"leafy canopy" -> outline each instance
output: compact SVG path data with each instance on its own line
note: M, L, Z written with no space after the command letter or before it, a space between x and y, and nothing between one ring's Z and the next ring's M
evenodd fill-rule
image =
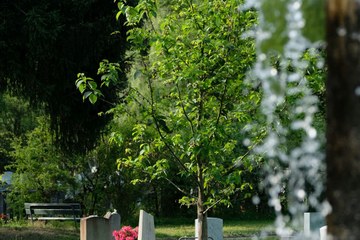
M123 13L127 19L126 25L133 27L128 32L128 39L132 45L132 51L128 53L132 60L132 68L128 74L130 81L126 104L116 108L123 114L126 113L135 120L132 139L138 148L134 147L124 149L128 156L119 159L119 168L133 167L144 173L136 182L162 178L170 180L169 168L176 166L181 177L190 180L187 189L180 189L185 195L181 202L190 205L200 202L209 208L205 212L219 202L230 204L227 197L236 191L242 191L251 188L251 183L242 181L241 176L244 171L250 171L254 168L247 159L248 153L261 138L258 134L245 132L246 125L255 120L260 99L260 92L245 80L246 72L254 60L254 50L253 39L243 39L241 34L252 27L256 20L255 13L251 11L241 13L237 10L242 1L214 1L174 2L170 5L147 0L141 1L135 6L130 6L120 2L118 18ZM79 78L77 83L80 91L84 93L91 91L94 96L99 90L85 79Z

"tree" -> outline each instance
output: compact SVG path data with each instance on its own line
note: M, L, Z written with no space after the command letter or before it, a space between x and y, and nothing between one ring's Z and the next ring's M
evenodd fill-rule
M326 197L330 204L332 209L327 217L327 230L332 239L358 239L360 235L358 215L360 211L358 204L360 193L358 185L360 167L359 162L359 147L360 143L359 134L360 128L358 119L360 114L359 109L359 57L358 50L359 46L358 35L359 27L358 23L359 13L359 3L353 0L347 1L310 1L304 0L302 10L306 24L302 31L309 40L316 41L326 41L327 78L326 83L326 131ZM287 20L288 8L279 8L284 10L279 14L282 21L268 17L267 26L275 26L276 32L267 42L268 50L272 48L270 42L275 44L276 49L284 50L284 40L279 44L279 36L290 36L285 33L283 22ZM270 16L275 12L270 9L263 8L264 13ZM272 1L265 0L266 4L270 5ZM312 10L306 7L313 4ZM278 38L276 42L272 42L274 38ZM314 20L317 24L311 24ZM281 5L286 6L287 2Z
M4 93L0 95L0 159L0 172L4 172L4 167L12 162L13 158L11 157L11 153L13 150L11 146L12 141L17 137L20 137L26 133L26 132L34 129L36 125L36 118L40 113L34 110L30 107L28 102L21 99L14 97L12 97L8 94Z
M8 195L9 205L16 213L19 209L23 209L24 202L33 201L41 201L48 202L59 193L67 191L74 188L75 184L74 179L74 172L66 166L66 156L62 153L53 145L52 138L49 128L49 120L44 117L38 117L38 126L34 129L26 133L26 137L20 137L11 143L13 149L12 156L14 161L5 168L16 172L12 176L12 181L11 190Z
M120 62L126 48L125 31L121 24L122 18L116 21L114 16L115 6L112 1L86 0L74 1L70 0L60 1L51 1L41 0L37 1L19 0L11 1L5 0L1 2L0 13L1 18L0 31L1 36L0 47L0 77L1 91L9 90L10 94L21 96L29 100L32 106L36 105L44 108L51 117L51 126L57 137L55 141L68 151L84 151L93 147L102 128L110 118L99 118L97 114L109 108L108 104L103 102L93 105L86 103L82 103L73 86L73 82L78 72L85 72L91 75L96 73L99 61L105 58ZM115 93L108 89L107 93L108 99L116 100ZM125 76L120 75L119 85L125 86ZM117 29L117 34L111 34ZM126 67L123 63L120 67Z
M44 116L40 116L35 119L36 127L27 131L20 136L9 139L9 146L6 152L11 158L11 161L7 162L4 167L9 170L14 171L12 183L7 198L9 205L16 215L22 212L24 202L49 202L54 201L53 198L57 196L57 201L79 201L82 205L85 214L103 213L112 208L121 209L122 215L126 216L130 216L133 212L137 196L139 196L139 188L135 187L130 184L130 177L124 173L120 175L116 168L116 157L119 151L117 146L104 140L99 142L97 146L92 150L80 155L69 154L65 154L54 145L50 128L50 120Z
M134 186L131 182L132 178L131 176L132 172L122 171L117 170L117 159L121 153L118 145L111 141L109 136L105 136L99 140L97 146L85 155L77 156L74 166L74 172L76 172L77 186L73 196L77 199L85 206L84 210L87 215L98 214L102 214L107 211L117 209L121 214L124 219L130 219L134 213L137 205L138 199L142 196L145 189L140 186Z
M254 60L253 40L241 38L243 32L253 26L256 19L254 12L238 13L237 8L241 1L210 1L176 2L169 5L159 3L155 1L143 0L135 6L129 6L119 2L119 15L124 14L127 18L126 24L133 27L128 32L128 38L132 44L133 67L130 73L132 79L126 104L122 109L122 113L131 113L137 121L133 131L133 140L140 148L136 150L127 149L128 156L119 160L119 168L133 166L147 173L148 179L164 178L184 193L181 203L189 205L196 205L199 224L198 239L207 239L207 212L218 203L229 204L228 196L237 191L244 191L252 185L241 180L243 171L251 171L253 162L249 161L248 154L261 138L261 131L249 133L244 130L248 123L255 120L260 96L258 89L245 82L246 71ZM180 176L190 182L189 188L181 189L168 176L168 169L176 165ZM93 87L92 80L81 75L77 82L78 89L83 93L88 89L93 95L98 94L98 89Z
M327 197L332 207L332 211L327 218L328 231L334 239L356 239L360 238L360 220L358 216L360 212L360 208L358 202L360 194L360 189L358 185L360 170L360 164L359 160L360 154L360 124L359 120L360 115L359 90L359 77L360 71L358 50L360 46L358 38L358 34L360 27L358 23L359 13L360 6L357 1L327 1L327 60L328 66L327 91L327 145L326 149L327 175Z
M263 9L265 15L274 17L270 23L265 20L267 26L272 26L277 34L272 35L267 42L268 50L274 46L282 51L285 45L280 36L289 38L290 34L284 34L284 19L290 19L287 11L291 8L282 8L289 3L293 4L291 10L304 6L314 5L313 10L304 7L302 13L305 17L306 26L302 30L310 40L326 40L327 77L326 84L326 173L326 196L332 209L327 217L328 232L331 239L358 239L360 235L358 215L360 211L358 203L360 193L358 185L360 167L359 162L359 147L360 143L359 134L360 127L358 119L359 115L359 56L358 52L359 46L358 31L359 5L358 1L351 0L347 1L305 1L282 1L281 6L282 11L274 13L272 9ZM263 0L259 5L271 5L275 2ZM310 12L318 14L311 16ZM274 16L280 16L275 21ZM311 21L316 21L316 24L311 24ZM277 41L273 42L276 37Z

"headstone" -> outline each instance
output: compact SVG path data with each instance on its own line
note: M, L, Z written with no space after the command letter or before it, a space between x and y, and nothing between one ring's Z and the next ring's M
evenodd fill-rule
M207 219L208 227L208 235L209 239L210 237L214 240L223 240L223 220L219 218L208 217ZM198 237L198 230L197 232L198 226L198 219L196 219L195 222L195 237Z
M108 212L104 215L104 219L105 218L109 220L110 228L110 229L111 235L113 231L118 230L116 231L120 230L121 220L121 218L120 213L119 215L115 209L114 212Z
M110 227L109 220L105 218L96 216L88 216L90 217L83 218L81 219L80 224L80 240L107 240L111 239L112 235L110 233Z
M80 222L80 240L115 240L111 233L115 230L120 230L120 219L121 221L120 215L116 212L113 213L109 212L103 217L99 217L95 215L90 216L85 218L82 218Z
M324 226L320 228L320 240L326 240L327 238L327 226Z
M155 240L155 234L154 217L143 210L140 210L138 234L138 240Z
M305 212L304 215L304 234L307 238L308 237L312 235L316 235L319 239L320 235L318 234L320 234L319 229L326 224L325 222L325 218L318 212Z

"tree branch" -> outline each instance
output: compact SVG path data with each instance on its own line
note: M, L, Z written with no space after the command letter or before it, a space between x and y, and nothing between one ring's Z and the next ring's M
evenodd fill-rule
M194 127L192 122L185 110L185 108L183 104L183 99L182 101L181 93L177 82L176 85L180 101L183 112L185 116L185 117L189 123L191 127L191 130L194 135L195 132Z
M187 195L192 195L190 194L184 190L182 189L177 185L169 179L166 177L162 177L165 179L179 191L184 194Z
M225 83L225 84L223 92L220 100L220 104L218 113L216 121L216 126L218 126L220 120L221 114L223 107L224 103L225 95L227 91L227 85L228 81L226 78Z
M147 79L149 91L150 91L150 99L151 115L154 120L156 129L159 134L160 137L164 143L166 147L170 152L173 157L174 157L175 161L179 164L181 168L191 175L197 185L199 185L199 183L197 180L196 176L195 176L189 171L181 160L176 154L173 149L169 144L164 136L161 131L156 114L156 112L154 104L155 102L153 96L153 89L150 77L147 78ZM145 66L146 68L146 64L144 62Z

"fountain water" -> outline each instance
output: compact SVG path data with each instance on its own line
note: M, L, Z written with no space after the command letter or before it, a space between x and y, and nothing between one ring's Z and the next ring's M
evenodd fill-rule
M263 169L265 177L262 185L269 196L269 205L273 207L276 213L276 232L278 236L292 236L296 239L315 239L317 236L304 236L302 232L303 214L310 209L318 210L324 216L331 210L327 202L320 199L324 189L324 155L320 150L324 135L314 127L314 117L318 109L318 99L312 92L306 79L306 73L309 63L303 58L304 52L312 48L316 49L318 43L312 43L303 36L303 30L305 23L302 11L303 0L290 0L277 2L285 11L285 24L282 32L284 41L282 49L276 53L269 49L263 50L264 43L278 30L267 22L261 10L268 0L247 0L241 10L253 8L259 9L259 23L253 33L256 39L257 51L257 61L250 75L257 85L261 84L263 93L262 110L265 116L268 134L262 145L257 148L258 153L264 154L265 162ZM286 193L287 206L285 210L280 198ZM294 144L293 139L300 140Z

